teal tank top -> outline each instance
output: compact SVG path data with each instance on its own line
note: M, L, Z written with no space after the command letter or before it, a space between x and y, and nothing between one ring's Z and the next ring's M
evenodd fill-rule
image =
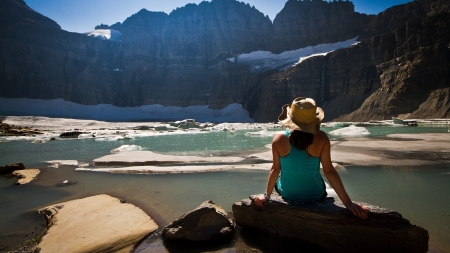
M281 170L280 175L277 181L277 190L282 197L287 200L307 202L320 200L321 198L325 196L325 185L320 173L320 158L311 156L307 152L306 150L300 150L294 147L290 143L290 154L280 158L281 162ZM290 132L288 129L285 133L287 139L289 136Z

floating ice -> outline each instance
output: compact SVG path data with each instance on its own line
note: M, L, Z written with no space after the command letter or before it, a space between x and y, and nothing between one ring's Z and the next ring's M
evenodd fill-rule
M41 144L46 142L46 139L37 138L33 140L32 143L37 144Z
M141 146L137 145L122 145L121 147L111 150L111 153L115 153L126 152L138 151L142 150Z
M350 125L349 127L346 127L329 132L329 134L334 135L348 136L352 136L369 135L370 133L366 128L362 127L358 127L354 125Z
M78 166L78 161L76 160L53 160L49 161L46 161L46 163L50 163L51 165L48 167L52 167L57 168L61 165Z
M2 136L1 138L0 136L0 140L5 141L33 141L37 138L36 137L30 136Z
M135 138L132 136L126 135L124 136L116 136L104 137L94 139L97 141L116 141L127 140L131 140Z
M265 129L262 130L257 132L249 132L245 133L246 136L257 137L272 137L278 132L274 131L268 131Z
M93 138L93 134L81 134L77 137L81 139L86 138Z
M349 123L341 122L328 122L326 123L322 123L321 126L324 127L342 127L351 125Z

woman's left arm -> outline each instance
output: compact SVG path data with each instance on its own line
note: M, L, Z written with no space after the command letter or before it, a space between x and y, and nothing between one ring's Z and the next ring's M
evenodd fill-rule
M332 166L330 151L331 147L330 142L327 136L323 133L326 136L321 136L323 139L323 145L320 157L323 168L324 174L339 197L348 210L349 210L356 216L363 219L367 219L367 214L368 208L352 202L346 191L339 175L333 165Z

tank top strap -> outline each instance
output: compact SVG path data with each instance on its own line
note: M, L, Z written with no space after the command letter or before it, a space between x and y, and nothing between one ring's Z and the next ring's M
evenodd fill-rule
M290 133L291 135L291 130L287 129L286 131L285 129L284 135L287 137L285 138L289 138Z

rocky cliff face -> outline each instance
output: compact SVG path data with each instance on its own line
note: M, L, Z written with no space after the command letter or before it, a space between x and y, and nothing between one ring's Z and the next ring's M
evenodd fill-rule
M274 19L270 42L268 49L273 52L279 53L287 50L291 50L323 43L330 43L340 41L344 41L350 38L357 37L373 17L373 15L360 14L354 11L354 6L352 2L335 1L329 2L320 0L306 1L288 0L281 12Z
M48 99L61 98L84 104L95 104L109 101L115 96L114 91L110 88L116 81L111 71L115 63L113 52L115 45L104 41L89 39L85 35L65 32L53 21L28 8L23 1L8 1L1 1L0 8L0 15L3 19L0 23L0 84L0 96L7 97L22 97Z
M373 63L380 77L379 88L369 96L357 110L336 120L346 121L378 119L389 119L400 114L412 113L408 118L439 118L445 115L444 111L449 110L448 103L445 99L445 95L437 96L437 94L445 94L445 90L450 86L450 32L448 28L450 24L450 11L449 4L444 1L415 1L409 5L399 6L408 10L415 6L413 13L423 14L409 19L404 23L381 35L372 37L366 40L365 44L372 49ZM440 110L435 110L431 108L424 110L425 105L439 105ZM442 97L438 102L437 97Z
M265 78L261 83L260 93L252 103L257 105L253 115L257 120L268 121L276 119L282 105L291 101L298 95L314 98L325 111L325 120L346 121L364 121L390 119L401 114L409 115L408 118L436 118L447 117L449 110L447 92L450 85L450 29L449 31L450 11L449 4L445 1L415 1L408 4L393 7L376 16L361 33L363 41L359 44L350 48L338 50L323 57L311 58L293 68Z
M353 4L349 2L300 1L290 0L272 23L267 17L253 7L235 0L215 0L197 5L191 4L173 11L170 15L143 9L123 22L110 26L102 25L98 28L111 28L122 32L121 41L102 41L79 34L64 31L53 21L28 8L22 0L5 0L0 2L0 96L49 99L60 98L83 104L112 104L120 106L134 106L153 104L184 106L209 104L212 108L221 108L231 103L241 103L257 121L275 121L280 111L281 106L299 96L313 97L326 111L326 120L336 119L357 121L389 118L404 113L424 117L437 117L425 108L435 104L442 105L439 115L449 115L444 113L448 106L440 101L449 86L449 4L443 0L421 0L391 8L375 17L354 12ZM229 57L258 50L285 51L316 44L342 41L359 35L363 42L350 48L338 50L325 56L310 58L295 67L279 72L272 70L253 74L246 65L226 61Z

